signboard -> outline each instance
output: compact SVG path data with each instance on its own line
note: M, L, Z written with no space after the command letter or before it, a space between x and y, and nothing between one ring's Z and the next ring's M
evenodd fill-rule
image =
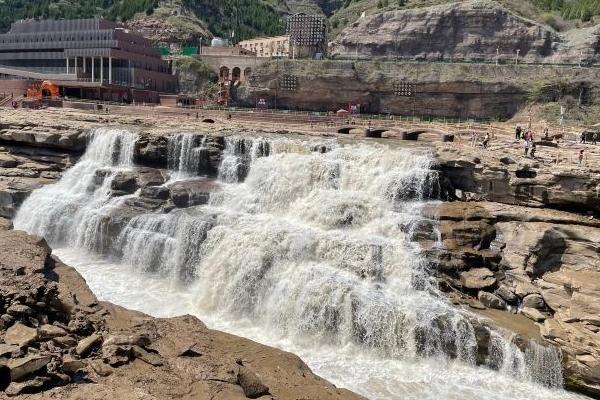
M256 98L256 108L263 109L267 109L268 107L268 99L264 97L260 97Z

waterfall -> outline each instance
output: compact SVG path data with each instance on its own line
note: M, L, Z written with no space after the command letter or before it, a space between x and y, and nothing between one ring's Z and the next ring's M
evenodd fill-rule
M205 149L206 135L201 136L191 133L183 133L169 136L168 147L168 168L174 172L171 180L180 180L198 175L203 155L202 153Z
M135 135L129 131L111 128L97 128L90 133L87 150L79 162L65 173L61 180L55 184L46 186L33 192L25 201L15 218L14 225L20 229L43 236L53 246L68 246L84 248L91 251L102 252L108 247L107 226L109 212L127 198L111 198L110 184L116 173L133 167L133 155Z
M45 236L52 245L86 249L119 260L118 274L126 269L143 279L160 279L193 296L194 313L241 322L263 332L273 332L292 348L307 349L351 349L375 365L392 360L416 364L431 359L435 369L454 362L477 371L478 348L472 315L454 308L437 289L416 244L411 239L415 227L422 221L421 210L426 200L439 191L437 173L431 169L432 158L427 151L370 144L342 145L334 140L227 136L218 177L221 190L211 194L209 204L171 211L165 214L145 212L133 217L109 240L106 226L112 210L120 208L124 197L111 199L110 180L118 170L132 168L131 157L135 135L122 130L104 129L93 131L86 155L57 183L35 191L23 205L14 224L20 229ZM523 353L510 338L491 330L486 365L502 376L524 382L534 380L550 387L561 387L560 358L556 350L533 344ZM168 166L180 181L196 178L202 146L198 135L182 134L170 138ZM108 286L114 282L95 269L90 269L90 281L100 280ZM367 374L378 374L383 369L374 369ZM375 398L389 398L389 393Z

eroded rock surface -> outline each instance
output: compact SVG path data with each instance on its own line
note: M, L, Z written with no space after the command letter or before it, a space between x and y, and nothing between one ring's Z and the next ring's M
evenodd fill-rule
M459 304L466 304L474 308L481 308L472 302L476 297L484 307L504 310L508 313L520 313L535 323L544 339L559 346L564 353L565 381L567 386L595 396L600 395L600 317L600 220L562 211L515 206L486 202L455 202L442 204L428 211L432 217L439 219L442 247L425 250L433 264L442 285ZM503 325L502 318L493 318L499 325Z

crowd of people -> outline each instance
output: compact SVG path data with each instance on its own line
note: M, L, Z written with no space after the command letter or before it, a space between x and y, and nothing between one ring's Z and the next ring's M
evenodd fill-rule
M534 138L534 133L531 128L523 129L518 124L515 131L515 139L522 141L524 150L524 157L535 158L536 146ZM545 139L548 139L548 130L547 127L544 131Z
M525 129L518 124L515 129L515 139L522 142L525 157L535 158L536 148L536 144L534 138L534 131L529 127ZM597 132L583 131L580 136L579 144L588 144L597 145L598 141L600 138L600 133ZM551 138L549 134L549 130L547 126L544 129L544 141L553 141L558 146L561 135L556 135ZM577 153L578 165L584 165L584 159L585 149L578 149ZM557 162L558 164L558 157Z

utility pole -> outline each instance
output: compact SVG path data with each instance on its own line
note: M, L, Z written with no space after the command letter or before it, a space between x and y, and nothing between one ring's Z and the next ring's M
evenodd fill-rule
M497 47L496 50L496 65L499 65L499 47Z
M515 65L519 64L518 63L518 61L520 50L521 49L517 49L516 52Z

